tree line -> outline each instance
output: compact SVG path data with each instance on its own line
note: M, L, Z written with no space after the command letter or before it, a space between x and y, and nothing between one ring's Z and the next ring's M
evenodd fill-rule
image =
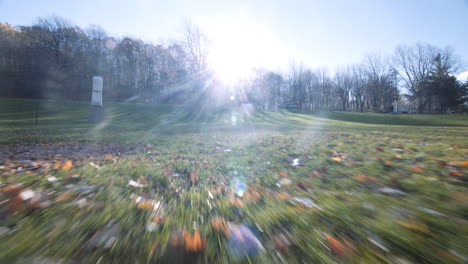
M462 84L455 76L463 67L460 58L456 56L451 48L441 49L428 44L419 43L412 46L402 45L397 47L393 56L386 58L379 56L368 56L360 63L339 68L332 77L325 69L310 69L299 63L291 63L288 72L284 74L265 71L257 71L253 80L249 83L251 96L256 104L269 109L274 109L282 106L306 110L324 110L389 112L393 110L394 102L408 106L416 112L444 113L450 110L466 111L466 104L468 100L468 81Z
M266 109L291 108L303 110L325 110L390 112L395 101L404 102L419 112L442 112L459 107L467 102L468 83L460 83L454 76L464 67L451 48L442 49L428 44L419 43L411 46L399 46L389 58L378 56L369 56L360 63L341 67L332 75L324 69L310 69L299 63L291 63L287 71L280 72L258 69L248 79L237 82L232 92L216 79L216 74L208 69L207 60L209 49L206 38L197 26L187 24L181 38L165 45L148 43L133 37L115 38L97 25L83 29L60 17L53 16L39 19L32 26L13 26L7 23L0 23L0 96L84 100L90 100L91 76L98 75L105 79L104 99L111 101L132 101L152 103L211 103L226 100L234 93L241 102L249 102Z

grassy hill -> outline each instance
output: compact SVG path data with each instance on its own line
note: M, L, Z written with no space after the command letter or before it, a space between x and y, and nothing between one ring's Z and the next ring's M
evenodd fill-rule
M460 115L401 115L330 112L313 113L258 111L250 115L242 115L240 109L228 109L222 112L203 111L185 106L106 103L104 124L87 123L89 104L80 102L61 102L38 100L0 99L0 197L3 202L0 208L0 262L49 262L70 261L92 263L334 263L464 263L468 255L466 240L468 236L467 189L468 117ZM240 229L233 231L236 225L246 225L263 246L257 253L239 256L238 245L232 241L242 234ZM32 194L35 199L24 200L17 194L21 192ZM38 125L34 124L38 108Z

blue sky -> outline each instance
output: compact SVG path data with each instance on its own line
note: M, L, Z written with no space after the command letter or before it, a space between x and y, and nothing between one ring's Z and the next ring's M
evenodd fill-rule
M148 0L9 0L0 0L0 21L16 25L30 25L39 17L53 14L61 16L82 27L92 24L100 25L110 33L119 36L129 35L153 42L177 38L185 21L189 20L201 27L218 46L218 57L223 58L227 41L232 41L230 48L239 47L239 50L226 57L243 53L251 45L253 50L244 55L252 60L248 66L256 65L274 69L285 68L291 60L300 61L311 67L326 67L331 70L342 65L359 62L367 54L390 55L398 44L412 44L416 42L427 42L440 47L451 45L464 61L468 61L468 0L304 0L300 1L288 0L238 0L234 1L188 0L154 1Z

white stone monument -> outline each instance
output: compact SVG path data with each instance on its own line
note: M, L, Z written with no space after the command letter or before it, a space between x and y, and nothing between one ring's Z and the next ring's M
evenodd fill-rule
M395 100L393 103L393 113L398 113L399 111L398 107L399 109L398 101Z
M93 77L92 97L91 101L91 105L94 106L102 107L103 103L102 102L103 80L102 77L96 76Z
M103 106L102 94L103 90L103 78L98 76L93 76L92 94L91 103L91 107L89 115L89 121L92 122L97 123L103 121L104 117Z

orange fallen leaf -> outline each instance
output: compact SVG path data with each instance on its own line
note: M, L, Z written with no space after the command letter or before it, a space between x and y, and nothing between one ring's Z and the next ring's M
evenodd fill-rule
M224 232L227 236L228 234L228 227L227 223L224 218L220 217L214 217L212 221L212 225L213 229L217 232Z
M339 240L328 234L325 234L326 242L327 247L330 249L333 254L339 256L346 257L351 255L351 248L348 247L339 241Z
M199 230L195 230L193 235L191 235L186 232L185 231L183 235L183 239L185 246L186 250L193 252L198 252L203 251L206 247L206 241L203 237L202 239Z
M20 194L23 189L22 187L16 186L12 184L10 184L0 189L1 193L5 194L9 197L8 202L8 209L9 213L13 213L27 209L28 206L20 196Z
M408 222L406 222L398 221L397 223L402 226L410 230L414 231L428 235L432 235L432 234L429 230L428 226L422 222L418 220L412 220Z
M292 198L291 197L288 193L284 192L281 192L279 196L280 198L280 199L284 200L288 200Z
M281 171L277 173L279 174L277 175L280 175L282 177L288 177L288 174L286 172L282 171Z
M68 200L71 198L72 191L70 190L66 190L68 191L63 192L57 196L55 200L57 201L55 202L60 202Z
M459 201L464 202L468 202L468 195L462 192L459 191L454 193L454 198Z
M392 166L393 164L393 162L389 160L384 160L384 164L388 166Z
M154 206L152 202L147 200L146 200L139 202L137 206L140 209L146 210L150 210L154 209Z
M113 159L113 155L111 154L106 154L104 157L104 159L108 160L112 160Z
M61 169L67 171L71 169L73 165L73 164L71 160L67 160L66 162L61 165Z
M153 243L150 249L149 256L150 257L153 255L156 249L158 244L157 243Z
M355 176L355 179L360 182L374 182L377 180L374 177L365 175L363 174L359 174Z
M456 177L460 177L464 176L464 174L460 172L456 171L449 171L449 175L452 176Z
M255 204L259 199L260 201L261 196L259 192L253 190L249 190L244 194L244 198L248 201L254 202Z
M331 159L331 160L339 163L341 162L341 158L339 157L334 157L332 158Z
M419 165L415 164L417 165L412 165L411 167L413 171L417 173L422 173L423 171L423 167L422 169L421 165Z
M395 158L400 159L402 158L402 155L398 154L397 155L396 153Z
M460 162L456 165L459 167L465 168L468 167L468 160Z
M198 179L198 176L195 170L190 170L189 176L190 180L193 183L191 184L195 184Z

